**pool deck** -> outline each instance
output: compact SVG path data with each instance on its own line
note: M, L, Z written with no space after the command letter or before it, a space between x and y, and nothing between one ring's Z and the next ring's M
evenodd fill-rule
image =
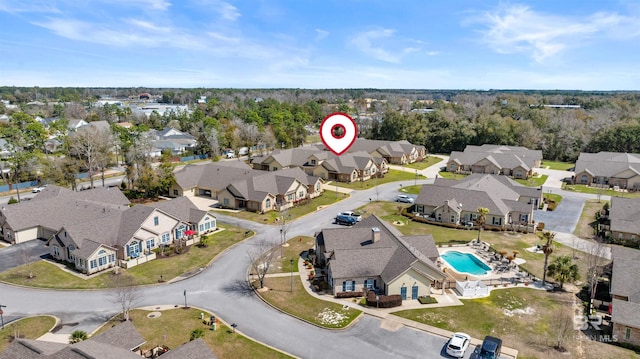
M456 251L462 253L469 253L474 255L485 264L493 269L485 275L474 275L462 272L458 272L453 268L444 260L439 258L437 261L438 266L449 275L452 280L456 280L460 282L476 280L481 280L488 286L490 290L497 289L517 287L527 287L539 289L548 289L541 287L540 282L528 277L526 273L520 271L518 266L526 262L520 258L516 258L510 265L507 259L500 260L498 255L484 248L488 248L487 244L480 244L470 243L467 245L456 245L438 248L440 254L451 251ZM462 299L467 297L458 296Z

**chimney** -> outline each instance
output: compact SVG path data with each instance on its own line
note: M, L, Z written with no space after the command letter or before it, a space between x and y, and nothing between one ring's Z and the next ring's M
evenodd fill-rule
M375 243L379 241L380 239L380 229L377 227L373 227L372 230L372 242Z

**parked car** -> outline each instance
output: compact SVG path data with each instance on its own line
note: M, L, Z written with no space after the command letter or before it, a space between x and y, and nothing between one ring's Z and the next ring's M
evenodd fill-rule
M46 186L40 186L36 187L32 189L32 193L38 193L40 192L46 188Z
M449 341L446 348L446 353L451 356L460 358L464 357L467 350L469 346L471 338L468 334L460 332L455 332L452 336Z
M413 198L406 195L400 194L401 195L397 195L396 201L398 202L414 204L414 200Z
M335 218L335 223L338 224L342 224L346 225L351 226L357 223L357 222L356 218L348 215L338 214Z
M337 215L341 215L350 216L356 219L356 222L358 222L362 220L362 216L361 215L356 213L352 211L345 211L340 213Z
M502 340L498 338L490 336L486 336L483 341L478 357L480 359L498 359L500 355L501 351L502 344Z
M233 158L235 158L235 151L233 150L226 150L222 152L223 156L224 157L228 159Z

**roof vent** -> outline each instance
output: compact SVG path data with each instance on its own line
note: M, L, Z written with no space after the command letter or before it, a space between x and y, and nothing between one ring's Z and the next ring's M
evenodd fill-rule
M372 230L372 242L375 243L379 241L380 239L380 229L377 227L373 227Z

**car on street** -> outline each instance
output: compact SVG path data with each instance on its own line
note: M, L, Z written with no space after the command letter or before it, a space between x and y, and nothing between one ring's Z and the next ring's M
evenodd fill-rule
M446 351L447 354L454 357L460 358L464 357L467 350L469 346L471 338L468 334L460 332L455 332L449 340L447 344Z
M350 216L354 218L355 218L356 222L360 222L362 220L362 216L361 215L356 213L352 211L345 211L338 214L341 215Z
M347 215L342 214L338 214L335 218L335 223L337 224L341 224L351 226L357 223L357 221L355 217Z
M36 187L32 189L32 193L38 193L40 192L46 188L46 186L40 186Z
M500 355L501 351L502 344L502 340L498 338L490 336L486 336L483 341L478 355L478 359L498 359Z
M413 198L406 195L401 194L396 196L396 202L408 203L412 204L414 203L414 199Z

